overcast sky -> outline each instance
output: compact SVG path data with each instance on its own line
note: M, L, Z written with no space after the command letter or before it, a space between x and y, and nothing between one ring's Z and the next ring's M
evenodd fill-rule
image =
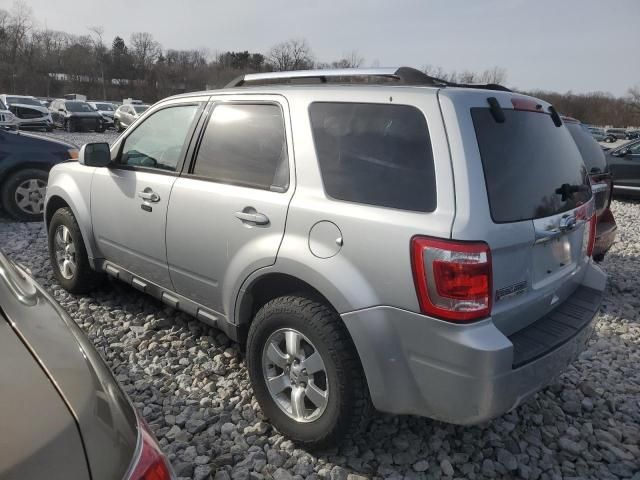
M544 89L565 92L607 91L617 95L624 95L629 87L640 84L640 0L341 0L26 0L41 26L78 34L87 33L88 26L103 25L107 41L120 34L127 42L132 31L148 31L167 49L207 48L211 51L242 50L265 52L274 44L290 38L306 38L318 60L331 61L354 49L365 59L367 66L374 62L382 66L408 65L420 68L428 64L440 66L447 70L466 70L479 71L496 66L506 68L509 85L524 89ZM12 0L0 0L0 8L11 9Z

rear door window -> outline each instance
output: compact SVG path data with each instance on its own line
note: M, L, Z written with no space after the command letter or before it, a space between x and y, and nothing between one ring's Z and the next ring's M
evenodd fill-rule
M284 119L281 107L275 104L241 104L223 103L215 106L203 137L192 174L218 182L278 192L287 191L289 183L289 171Z
M315 147L325 190L329 197L339 200L420 212L430 212L436 209L436 189L433 154L425 116L415 107L404 105L354 103L312 103L309 110Z
M472 108L471 113L483 166L492 218L497 223L521 221L547 217L573 209L591 199L591 193L587 172L580 153L569 131L564 126L556 127L549 114L509 109L504 109L505 121L501 123L496 122L488 108Z

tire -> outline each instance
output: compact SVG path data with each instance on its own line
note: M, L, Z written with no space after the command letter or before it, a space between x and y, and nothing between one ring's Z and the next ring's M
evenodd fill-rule
M55 277L63 288L72 293L86 293L96 288L102 282L104 275L95 271L91 268L81 232L75 217L69 208L61 208L54 213L49 224L48 233L48 243L50 259ZM68 261L72 262L75 268L67 267L61 268L58 254L67 255ZM64 254L59 250L64 244Z
M95 131L98 133L104 133L105 131L105 127L101 126L98 126Z
M114 123L115 128L117 132L122 132L124 130L121 125L120 121L117 118Z
M64 121L64 130L70 133L73 133L75 130L71 120L68 119Z
M48 172L44 170L31 168L18 171L10 175L0 186L0 197L4 210L12 217L17 220L27 222L42 221L43 215L44 200L46 193L46 189L48 178Z
M247 366L256 397L264 413L279 431L306 448L319 449L334 446L346 437L355 435L366 425L371 408L369 392L360 361L352 341L338 314L325 304L305 296L283 296L270 301L258 311L249 329L247 344ZM298 352L304 360L292 363L282 358L292 358L287 353L286 338L290 333L300 339ZM292 401L294 388L298 391L303 390L301 411L308 417L298 415L298 420L294 418L296 414L291 407L282 406L280 402ZM308 376L303 368L307 359L317 353L321 357L323 370ZM279 397L273 394L267 384L267 375L271 378L282 378L290 384L280 392ZM272 343L279 345L278 351L285 356L275 355L279 362L286 366L278 367L267 355ZM315 395L317 403L313 403L307 393L312 384L316 390L326 394L326 401L317 401L322 398Z

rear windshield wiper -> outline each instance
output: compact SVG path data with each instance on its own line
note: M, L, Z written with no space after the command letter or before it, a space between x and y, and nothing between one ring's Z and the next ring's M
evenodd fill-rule
M587 187L584 185L573 185L565 183L555 190L555 193L562 196L561 199L563 202L572 197L574 193L577 193L585 189Z

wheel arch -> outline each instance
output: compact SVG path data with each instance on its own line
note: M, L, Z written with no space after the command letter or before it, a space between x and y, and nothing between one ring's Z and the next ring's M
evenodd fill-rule
M90 262L93 268L93 262L96 257L97 249L93 240L93 236L89 206L84 204L84 202L79 205L71 199L71 196L57 185L48 187L47 198L45 205L44 219L46 231L48 232L51 219L55 212L61 208L69 208L73 214L77 221L81 231L85 248Z

